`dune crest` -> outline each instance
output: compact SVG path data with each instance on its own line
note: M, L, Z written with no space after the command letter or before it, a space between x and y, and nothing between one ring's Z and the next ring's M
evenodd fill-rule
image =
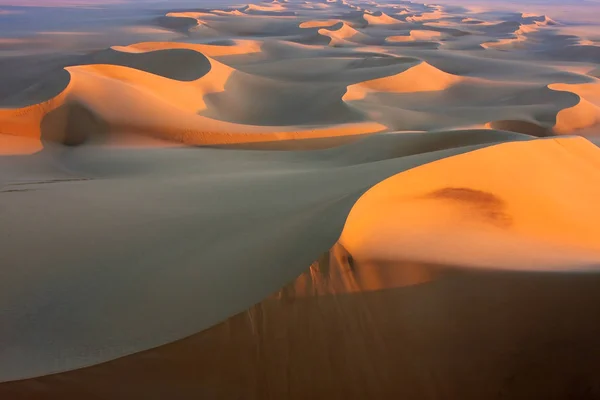
M460 81L460 77L449 74L442 71L425 62L421 62L415 66L409 68L405 71L395 75L372 80L349 86L346 93L343 98L344 101L351 101L364 99L369 92L379 92L402 93L415 92L438 91L443 90Z

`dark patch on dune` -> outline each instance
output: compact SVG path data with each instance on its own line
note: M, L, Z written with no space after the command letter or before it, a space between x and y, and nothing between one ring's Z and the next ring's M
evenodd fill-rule
M452 187L446 187L427 194L424 198L446 200L455 202L468 207L470 212L469 216L479 216L486 222L496 226L505 228L511 225L512 221L511 217L505 212L505 202L499 197L491 193L470 188Z
M93 112L81 104L75 103L66 103L45 115L40 125L41 137L42 141L50 141L60 143L69 146L75 146L83 144L93 138L100 138L108 132L108 124Z

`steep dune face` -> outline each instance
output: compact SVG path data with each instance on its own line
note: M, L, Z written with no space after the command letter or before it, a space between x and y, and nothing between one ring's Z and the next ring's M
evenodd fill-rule
M460 81L460 77L455 76L446 73L436 68L425 62L421 62L415 66L411 67L405 71L393 76L385 77L364 82L349 86L342 100L350 101L363 99L369 92L382 92L401 93L414 92L437 91L443 90Z
M347 22L341 22L327 28L323 28L318 30L319 35L330 38L330 46L354 46L357 44L368 44L378 41L352 27Z
M432 263L445 263L477 267L534 268L570 268L575 265L585 268L600 258L600 244L590 232L597 231L600 221L600 214L597 210L596 202L600 195L600 177L597 172L600 165L600 150L583 138L563 138L505 144L428 164L386 180L369 191L358 201L350 214L340 240L343 246L358 259L369 260L409 259ZM401 226L391 221L402 221Z
M564 109L559 112L556 117L556 123L554 129L555 133L571 133L582 129L594 127L600 124L600 83L596 82L575 85L569 84L553 84L548 87L553 90L569 92L577 95L579 99L576 105Z

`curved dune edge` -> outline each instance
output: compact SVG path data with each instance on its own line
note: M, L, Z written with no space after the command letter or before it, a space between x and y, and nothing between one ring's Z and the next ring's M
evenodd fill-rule
M262 42L251 40L232 40L229 45L202 44L194 44L171 42L144 42L126 46L114 46L104 50L91 53L84 57L80 66L87 66L97 64L106 64L131 68L172 79L183 81L198 80L209 71L211 64L206 56L213 57L256 53L261 51ZM66 90L70 82L71 74L64 69L57 73L53 74L20 94L17 99L11 98L3 100L0 112L13 108L25 108L50 101L59 96Z
M557 25L556 22L544 15L524 14L520 16L523 19L529 19L529 21L520 22L517 29L512 33L514 37L510 38L498 39L492 41L481 43L481 47L485 49L495 49L504 50L514 48L522 48L528 39L527 35L531 33L537 32L543 27Z
M47 150L39 154L38 161L55 158L50 165L63 164L73 178L96 176L103 179L57 181L51 185L36 181L18 187L21 191L0 196L0 206L7 210L5 222L13 227L0 257L0 262L8 266L17 259L24 269L2 280L3 318L9 327L22 327L16 337L8 329L0 333L3 343L13 343L3 355L0 381L16 380L84 367L168 343L211 326L261 300L302 273L322 252L333 246L342 231L349 210L366 189L388 177L423 164L508 140L530 140L527 136L495 131L457 131L427 134L378 135L338 148L301 153L246 152L208 149L121 150L117 152L88 145L77 149L66 158ZM42 291L24 277L33 275L48 278ZM232 214L230 205L245 199L244 210ZM43 213L46 224L38 224L30 214ZM35 252L22 251L22 244L36 248ZM214 242L215 236L227 238L219 245ZM109 320L85 317L105 314ZM52 313L37 313L41 309L53 309ZM218 232L212 221L219 219ZM61 266L49 271L47 265ZM33 231L27 220L37 225ZM193 222L182 225L182 218Z
M554 127L554 131L559 134L571 133L600 124L600 82L593 82L585 84L552 84L548 86L552 90L568 92L577 95L579 99L576 105L560 110L556 117L556 123Z
M463 78L446 73L425 62L420 63L398 74L368 81L349 86L346 93L342 99L345 101L352 101L364 99L369 92L384 92L401 93L431 91L438 91L443 90L456 83L460 82Z
M530 33L535 32L539 30L539 25L533 24L535 25L521 25L518 30L513 33L514 37L513 38L499 39L493 41L481 43L481 47L485 49L495 49L504 50L510 48L518 48L523 46L528 39L527 36Z
M329 46L353 46L357 44L366 44L372 41L370 37L354 28L344 21L337 23L326 28L322 28L317 31L318 34L322 36L330 39Z
M600 213L596 207L600 194L600 150L584 138L567 138L545 139L522 143L507 143L427 164L385 180L368 191L359 199L349 214L340 242L357 260L409 260L434 264L445 263L476 268L537 269L594 269L600 259L600 246L595 235L600 222Z
M223 92L230 77L236 70L202 54L201 49L216 55L241 54L260 50L260 44L254 41L240 41L231 46L205 45L181 45L170 43L142 43L117 49L100 59L133 66L138 64L127 58L138 53L157 58L158 63L146 62L145 66L156 65L163 69L169 66L162 61L163 55L154 52L187 49L199 55L198 61L207 64L189 68L195 71L207 70L204 75L194 81L178 81L135 69L114 65L89 65L67 68L69 79L64 90L54 98L36 105L15 109L0 109L1 133L61 142L69 142L68 136L82 136L74 142L79 143L96 134L94 128L83 134L79 132L90 118L100 134L125 132L139 134L190 145L211 145L325 138L339 136L360 135L384 131L388 129L385 125L375 122L360 122L307 128L302 126L255 126L217 120L197 114L206 108L205 97L213 93ZM401 93L443 90L467 78L445 73L424 61L398 74L349 85L341 100L349 102L363 99L370 93L382 92ZM575 85L561 84L548 85L550 89L579 94L580 101L574 106L558 111L554 132L563 134L594 126L600 121L600 97L597 83ZM491 122L489 127L542 136L544 132L517 124ZM110 100L109 86L114 96L121 101Z
M97 133L84 125L90 117L104 126L101 133L116 132L136 133L190 145L208 145L319 138L336 136L359 135L384 131L387 127L375 122L362 122L310 127L296 126L251 126L215 120L197 114L206 108L205 99L207 95L224 91L227 82L235 70L207 56L209 71L198 79L190 82L177 81L135 69L113 65L89 65L66 68L71 77L67 86L58 96L43 103L19 109L0 109L0 118L4 133L60 142L70 141L67 136L82 136L77 142L85 141L85 136L92 136ZM136 49L157 49L163 45L143 44Z

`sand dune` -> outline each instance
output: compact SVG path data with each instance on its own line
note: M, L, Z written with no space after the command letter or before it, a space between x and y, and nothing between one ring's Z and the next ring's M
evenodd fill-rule
M387 41L392 42L420 41L424 41L439 40L443 36L441 32L436 31L424 30L410 30L408 36L391 36L386 38Z
M322 28L318 30L318 34L330 38L329 46L341 46L348 45L352 46L358 44L368 44L374 42L373 38L355 29L345 22L341 22L334 25L332 25L326 28Z
M417 65L410 68L396 75L363 82L348 87L347 91L343 98L346 101L358 100L362 99L370 92L393 92L397 93L410 92L437 91L444 90L461 79L458 77L445 73L425 62L422 62Z
M396 19L382 12L371 13L365 12L363 15L364 20L366 21L368 25L375 25L373 26L382 25L387 25L400 24L403 22Z
M165 50L148 53L124 53L113 51L107 55L113 62L132 65L142 60L145 69L159 74L161 68L168 67L169 78L132 68L106 64L74 67L67 68L71 78L65 89L57 96L44 103L20 109L2 110L0 114L5 120L3 132L62 142L70 142L69 137L77 137L74 141L79 142L90 136L95 136L96 132L81 133L83 125L91 119L98 121L93 126L101 126L100 133L111 131L137 132L164 139L190 144L215 144L272 140L272 138L283 139L298 139L371 133L386 129L383 125L368 122L326 127L313 126L309 128L269 126L265 127L235 124L215 120L197 115L207 108L205 98L213 93L223 92L234 70L197 52L189 52L195 60L195 65L190 57L185 63L174 64L168 60L163 64L165 57L161 52L168 51L170 56L174 52L187 50ZM179 67L203 76L188 82L172 80ZM109 101L102 93L115 97L120 101ZM252 77L248 76L244 79L252 81ZM84 122L77 122L82 117Z
M241 9L242 12L251 12L255 11L262 12L273 12L282 11L286 10L286 6L277 2L273 2L271 3L263 3L259 5L255 4L249 4Z
M15 227L0 261L5 265L13 262L18 254L24 255L19 244L28 225L13 224L38 205L55 204L57 208L44 217L54 220L29 235L28 243L39 249L21 258L28 269L2 282L3 302L16 300L14 290L18 287L21 294L36 288L27 284L26 277L33 273L70 274L75 265L86 265L87 273L64 289L73 294L80 290L87 292L86 301L55 303L57 314L38 314L32 331L21 335L19 348L28 349L26 358L20 350L7 354L9 369L2 371L3 379L12 379L79 367L171 341L209 326L259 300L299 274L323 249L331 246L340 234L347 213L356 199L370 186L403 170L448 156L459 154L504 140L524 140L528 137L483 131L465 131L434 135L377 135L368 140L329 150L302 153L247 152L206 149L142 150L117 151L85 147L66 157L56 152L55 170L68 169L76 180L53 183L30 179L30 184L12 186L9 180L6 190L25 189L1 196L2 207L10 207L8 223ZM151 226L160 227L160 236L154 228L126 233L136 243L126 244L113 235L121 243L118 254L105 251L89 238L112 237L107 233L122 230L119 226L143 226L148 213L163 215ZM122 327L105 352L89 351L91 342L102 343L113 327L98 320L79 320L85 308L87 315L95 315L98 306ZM30 297L25 307L32 311L53 298L62 290L59 284ZM224 247L214 245L215 230L205 228L216 217L222 221L228 241ZM265 268L261 274L256 269L235 284L230 278L242 261ZM227 197L236 198L245 197L249 213L242 217L230 214ZM92 336L81 336L55 330L61 326L76 326L81 323L94 325L85 330ZM10 311L2 316L12 326L22 326L24 315ZM99 280L122 283L111 287L111 305L99 300L106 298ZM253 227L252 233L243 228L251 219L261 216L273 222ZM68 213L77 223L62 226L59 234L49 233ZM137 208L137 198L128 194L133 184L146 200L145 207ZM182 206L192 216L195 224L182 226L179 215ZM132 262L151 241L155 250L145 254L143 263ZM222 307L206 309L205 304L215 304L210 296L219 296ZM296 239L308 244L312 250L287 245ZM180 249L176 262L168 250L173 244ZM130 270L115 266L133 263L142 269ZM36 345L47 341L38 335L53 338L54 346ZM163 268L166 255L177 268ZM165 190L165 186L184 185L186 190ZM135 277L147 270L149 280L138 281ZM61 270L47 271L45 265L63 265ZM163 314L165 307L187 312ZM256 200L269 193L270 205ZM102 218L89 210L102 206ZM148 289L153 292L152 305L144 294ZM330 221L326 225L315 231L316 222ZM64 251L65 237L73 238L67 243L71 251ZM214 171L198 176L195 171L200 169ZM195 204L204 204L205 211L199 212ZM225 298L222 291L226 286L231 297ZM188 279L200 272L204 279ZM177 287L178 296L172 297L172 287ZM279 268L290 262L297 267ZM196 270L196 265L205 265L201 272ZM35 360L35 367L24 360ZM236 173L242 165L245 173ZM18 182L27 182L26 174ZM141 333L153 331L152 337ZM119 305L127 301L127 309ZM240 292L238 284L246 288ZM8 310L19 310L9 305Z
M584 387L593 381L587 358L599 325L584 312L597 303L600 211L600 151L597 146L600 123L599 49L588 25L548 11L486 7L329 0L319 1L290 0L167 10L157 6L131 18L131 26L114 28L126 37L110 45L100 44L103 30L61 27L47 37L70 37L69 51L47 39L43 54L24 37L7 33L0 40L0 98L0 327L0 381L26 380L0 385L1 399L97 398L319 398L386 398L485 399L516 392L531 400L552 392L572 394L570 380L577 371ZM529 351L539 340L553 351L539 351L577 366L559 369L555 362L526 368L510 354ZM582 354L556 353L569 340L582 345Z
M599 195L598 185L594 184L600 164L600 149L582 138L568 138L504 144L426 165L386 180L363 195L353 208L346 223L340 242L357 260L379 259L384 260L409 259L434 264L442 262L475 267L518 268L573 268L574 263L584 268L592 268L600 254L600 243L588 234L598 225L595 202ZM543 179L537 175L537 167L549 171L560 168L560 174L554 173L552 178ZM569 209L571 196L578 197L577 205ZM533 153L536 167L529 167ZM426 249L436 247L435 253L427 253ZM401 227L393 222L399 220L403 221ZM528 179L527 174L535 175L535 179ZM477 171L473 171L471 165L477 165ZM520 184L513 180L518 175Z
M419 22L442 19L445 15L443 11L435 10L434 11L423 13L416 15L410 16L406 18L406 21L413 22Z

